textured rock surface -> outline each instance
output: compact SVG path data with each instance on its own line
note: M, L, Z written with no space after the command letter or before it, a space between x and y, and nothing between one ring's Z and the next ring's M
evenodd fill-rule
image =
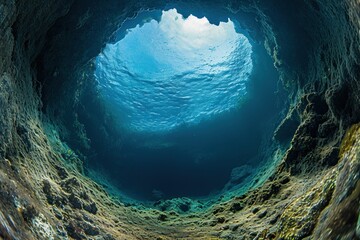
M360 121L360 84L360 4L358 0L256 1L225 1L234 13L237 9L249 13L249 20L243 20L258 41L263 41L282 76L282 82L288 87L291 99L288 119L295 119L299 123L285 157L275 172L265 184L243 195L226 202L220 202L208 210L180 214L175 211L164 211L128 206L113 198L100 186L82 175L83 169L81 159L60 139L58 131L63 130L62 135L71 134L71 130L49 123L47 113L67 126L78 120L76 114L60 112L66 107L76 102L84 72L82 67L90 59L95 56L124 18L132 15L144 4L108 0L99 5L97 1L49 1L0 0L0 233L0 238L11 239L237 239L360 239L356 226L359 216L359 200L360 196L359 171L360 133L358 125L353 125ZM86 145L85 133L76 133L74 139L81 145ZM54 108L54 99L62 96L66 90L68 99ZM48 107L46 114L41 114L42 103ZM258 21L252 26L250 18L255 16ZM151 6L162 5L151 0Z

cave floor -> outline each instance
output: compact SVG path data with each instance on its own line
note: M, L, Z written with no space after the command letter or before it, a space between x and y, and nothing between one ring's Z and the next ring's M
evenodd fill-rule
M337 212L347 211L348 205L343 203L359 201L359 184L352 186L352 192L347 189L354 181L346 177L359 170L360 136L360 126L354 126L343 140L340 165L312 174L291 176L282 163L267 182L261 187L228 201L217 204L203 211L180 214L174 211L163 211L136 206L127 206L108 194L103 187L81 174L76 159L68 159L67 163L58 152L63 146L59 140L50 140L38 129L35 143L44 143L37 154L39 158L47 159L47 161L37 161L34 154L32 159L18 159L19 165L13 165L14 160L7 159L2 165L0 176L2 187L0 202L5 206L15 204L17 211L8 213L11 221L2 214L0 216L4 221L0 224L0 228L5 228L10 235L17 236L30 230L39 237L47 236L51 239L65 239L66 234L75 239L90 239L96 236L99 239L299 239L310 235L323 216L325 207L332 210L330 220L322 222L324 229L330 229L338 219L333 215ZM53 148L49 149L45 143L51 141ZM337 202L343 191L345 195Z

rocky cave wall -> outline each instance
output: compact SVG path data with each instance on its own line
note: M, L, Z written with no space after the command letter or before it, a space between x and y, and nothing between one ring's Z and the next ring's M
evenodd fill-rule
M243 20L253 38L263 42L282 76L282 83L289 89L290 109L275 133L275 138L280 141L286 137L286 127L299 125L284 159L273 176L261 187L243 196L215 206L212 210L193 216L168 215L154 210L135 210L114 202L100 187L81 175L79 164L73 167L71 150L62 145L57 132L48 121L47 114L67 131L76 117L72 113L68 116L61 112L74 102L80 77L84 74L83 65L98 53L121 23L125 16L133 16L144 4L140 2L104 1L36 1L0 1L0 134L0 203L0 236L5 239L49 239L69 236L75 239L85 239L97 234L106 239L190 239L203 239L210 236L214 239L232 239L239 234L250 239L302 239L306 237L321 239L358 239L360 234L355 230L359 212L359 127L355 123L359 122L360 26L360 4L357 0L337 1L314 0L302 1L229 1L220 4L228 6L232 12L239 10L245 12L249 18ZM146 3L146 7L162 6L155 1ZM53 101L63 96L69 97L61 103ZM69 96L68 89L74 89Z
M37 81L36 70L32 68L31 64L44 46L46 33L59 16L65 13L70 5L65 3L65 1L51 2L44 6L41 1L36 1L30 6L24 2L6 1L1 1L1 59L0 63L1 79L1 138L1 158L13 155L20 135L28 128L28 121L40 119L38 110L41 103L39 97L34 90ZM26 139L21 140L26 143Z

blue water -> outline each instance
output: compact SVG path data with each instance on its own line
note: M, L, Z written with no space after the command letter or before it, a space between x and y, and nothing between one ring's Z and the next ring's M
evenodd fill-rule
M95 61L96 67L95 72L100 94L110 115L113 115L121 130L121 139L106 145L97 134L97 126L86 129L88 133L92 133L92 148L96 150L96 155L90 159L91 168L102 169L112 183L126 195L139 200L150 200L167 199L175 197L198 197L220 192L244 181L249 172L256 171L260 162L259 150L264 134L268 129L267 121L277 114L275 95L278 77L272 61L262 46L253 44L242 34L235 30L235 24L230 19L217 25L210 24L206 18L198 18L191 15L186 19L174 9L154 13L148 12L124 23L124 27L114 34L116 41L107 44ZM91 100L83 104L89 109L93 108ZM239 170L247 168L247 172ZM237 170L235 175L233 169Z
M247 94L246 85L253 68L252 57L252 47L248 39L242 34L236 32L234 24L230 19L217 25L213 25L205 18L200 19L191 15L186 19L174 9L162 12L160 21L150 20L146 23L127 30L124 38L113 44L108 43L102 53L97 57L95 75L99 85L100 92L109 110L118 120L122 127L138 132L165 132L183 125L193 125L236 107Z

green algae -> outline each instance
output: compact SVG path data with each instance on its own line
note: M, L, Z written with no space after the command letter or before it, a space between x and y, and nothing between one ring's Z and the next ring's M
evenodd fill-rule
M354 145L357 139L358 135L358 131L360 128L360 123L359 123L351 126L347 131L343 140L341 144L339 156L341 157L339 158L343 158L345 153L347 153Z

